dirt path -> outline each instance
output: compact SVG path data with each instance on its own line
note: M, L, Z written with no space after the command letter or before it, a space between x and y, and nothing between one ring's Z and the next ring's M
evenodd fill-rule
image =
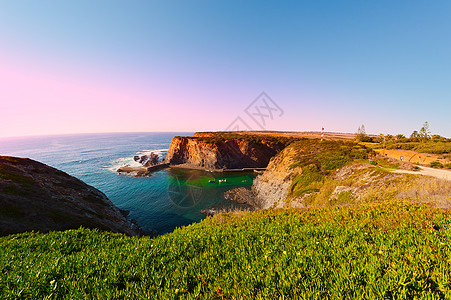
M451 171L441 169L437 169L421 166L419 171L398 170L392 171L395 173L404 173L413 174L436 177L437 178L441 179L450 180L451 182Z

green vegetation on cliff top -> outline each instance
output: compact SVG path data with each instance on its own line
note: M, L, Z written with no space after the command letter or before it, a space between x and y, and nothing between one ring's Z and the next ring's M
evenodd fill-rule
M294 198L306 194L319 193L325 182L333 171L342 167L353 161L367 159L370 151L363 146L353 142L335 141L327 141L321 142L318 140L303 140L293 143L289 146L295 149L298 155L295 159L295 162L290 165L290 169L299 168L303 170L295 176L291 185L289 197Z
M208 136L194 137L189 137L190 139L194 139L208 143L217 144L232 140L240 140L249 142L257 144L267 143L271 146L278 145L284 147L295 141L304 139L306 138L290 137L278 136L262 135L244 134L224 133L218 132L220 133L215 133Z
M309 209L285 211L261 211L245 214L224 214L152 239L148 237L138 238L83 229L45 234L27 233L0 238L0 299L123 299L264 299L287 298L314 299L365 299L384 298L409 299L415 298L442 299L451 297L450 246L449 212L405 201L388 201L347 208Z

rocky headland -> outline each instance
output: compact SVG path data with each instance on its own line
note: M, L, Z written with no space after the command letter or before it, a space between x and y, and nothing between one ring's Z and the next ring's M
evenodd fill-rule
M75 229L80 227L93 228L136 236L141 234L139 227L125 218L126 212L120 210L100 191L76 178L69 175L59 170L30 159L4 156L0 156L0 236L29 231L36 231L45 232L59 230Z
M271 158L281 151L290 143L294 140L293 138L249 135L244 135L220 133L197 133L190 137L174 137L164 161L171 166L202 169L213 171L219 171L249 168L265 168L268 164Z
M414 165L382 156L353 141L321 141L317 139L308 139L292 143L271 159L265 171L254 179L251 189L241 188L235 189L225 192L225 197L236 202L250 205L256 209L280 208L315 207L333 206L337 205L344 206L376 199L375 194L384 194L391 193L404 197L398 190L401 185L405 186L404 194L408 194L417 188L415 184L408 183L413 179L407 179L391 171L400 169L409 170L415 170ZM432 196L440 199L443 195L434 192Z

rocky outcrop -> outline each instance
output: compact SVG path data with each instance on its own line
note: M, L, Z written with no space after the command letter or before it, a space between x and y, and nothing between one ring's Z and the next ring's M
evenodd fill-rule
M0 236L34 230L44 232L59 230L75 229L81 227L94 228L132 235L139 235L138 226L127 220L122 212L100 191L76 178L56 169L30 159L0 156Z
M159 163L159 155L154 153L155 152L151 152L150 155L143 155L139 156L139 155L134 156L134 160L139 163L143 165L144 167L148 167L156 165Z
M286 145L286 141L282 140L278 141L268 139L265 137L261 138L239 137L228 136L222 137L213 136L209 135L208 137L174 137L165 158L165 162L171 165L183 165L187 167L199 168L212 170L227 169L256 168L263 168L267 166L270 159L282 150Z

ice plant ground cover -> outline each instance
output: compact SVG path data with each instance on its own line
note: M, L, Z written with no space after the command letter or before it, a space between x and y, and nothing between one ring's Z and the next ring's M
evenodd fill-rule
M249 213L222 214L156 238L138 238L86 229L72 230L45 234L33 233L18 234L0 238L0 299L57 299L106 298L209 299L251 299L302 298L315 299L383 298L408 299L415 298L442 299L451 297L451 285L449 212L409 201L383 201L359 206L281 211L268 210Z

